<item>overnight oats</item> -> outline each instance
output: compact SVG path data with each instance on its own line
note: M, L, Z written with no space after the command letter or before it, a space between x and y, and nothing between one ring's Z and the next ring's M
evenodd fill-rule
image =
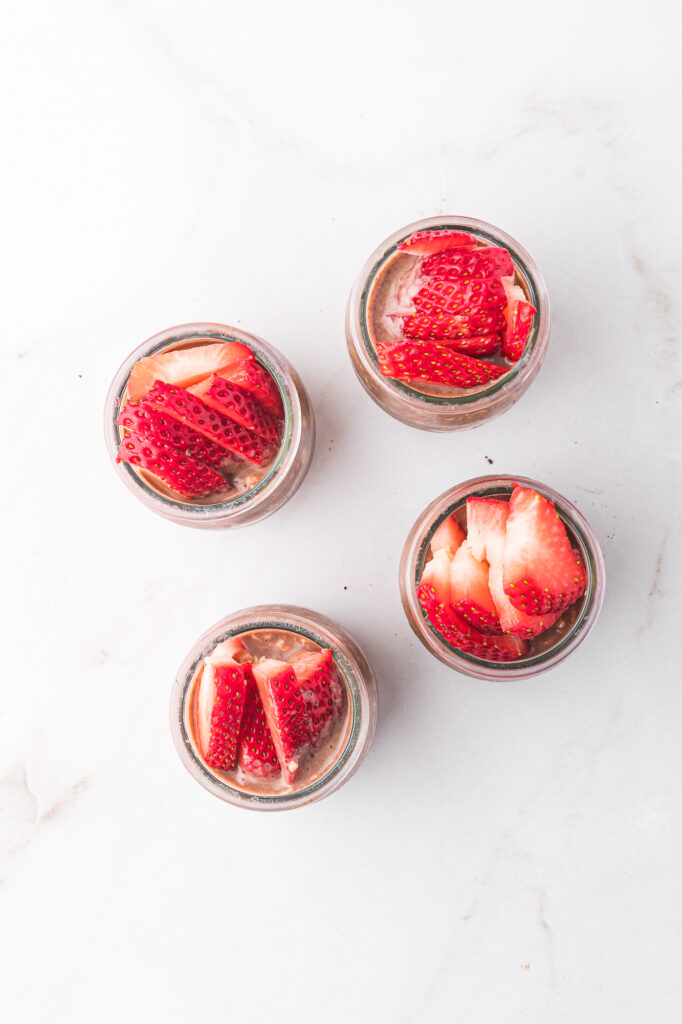
M174 521L197 527L242 525L260 520L280 507L295 492L308 470L314 446L314 421L309 399L296 372L281 354L263 340L232 327L203 323L172 328L154 336L132 353L119 370L111 386L105 407L105 431L108 450L123 481L148 507Z
M524 393L540 369L548 345L550 320L548 296L544 282L533 260L513 238L491 225L469 218L432 218L404 227L385 241L370 257L350 293L346 321L347 343L356 374L368 393L385 411L409 425L432 430L449 430L474 426L504 412Z
M171 727L176 748L189 772L210 791L228 802L257 809L278 810L313 802L338 788L355 770L372 742L377 716L377 686L365 657L351 638L336 623L305 609L280 606L266 606L240 612L218 624L198 642L179 671L171 699Z
M604 595L604 564L599 545L587 522L572 504L546 486L522 477L477 478L443 494L417 520L404 547L400 570L401 599L411 627L430 652L452 668L478 678L502 680L536 675L559 663L585 638L598 617Z

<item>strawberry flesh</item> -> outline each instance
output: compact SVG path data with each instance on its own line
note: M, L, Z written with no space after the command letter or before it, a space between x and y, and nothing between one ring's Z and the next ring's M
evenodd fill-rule
M433 275L449 280L501 276L514 276L514 266L507 250L500 247L482 246L480 247L466 247L446 250L424 258L421 263L420 272L426 277Z
M257 361L251 350L246 346L240 343L233 343L230 349L229 358L219 367L214 367L215 371L224 379L228 380L252 394L254 398L272 414L281 419L284 415L284 410L279 390L272 376Z
M498 365L453 352L446 346L430 343L405 342L396 344L386 343L377 343L377 350L379 365L383 375L402 380L417 381L464 388L485 384L500 377L507 372L507 367Z
M218 375L214 374L203 381L187 389L193 394L200 398L211 408L249 429L268 443L278 444L281 432L281 421L258 402L250 391Z
M398 245L398 251L407 252L421 256L434 254L448 249L474 245L476 240L472 236L465 233L452 230L425 230L414 233Z
M489 568L487 561L480 561L473 557L470 544L465 541L458 549L453 559L451 569L451 604L455 611L468 623L481 633L488 635L500 635L503 631L497 610L491 594L488 580Z
M441 523L432 536L430 544L431 550L433 554L443 547L448 549L452 557L465 539L465 533L454 515L450 515Z
M459 353L472 356L491 356L500 350L502 335L499 331L455 338L443 338L441 344Z
M586 574L580 557L570 544L564 524L558 516L552 502L528 488L515 487L510 500L504 553L503 576L504 591L515 608L526 614L533 615L564 611L583 594L586 584Z
M145 404L128 401L116 420L117 425L148 440L170 445L185 454L188 458L202 462L216 469L228 470L236 460L230 457L224 448L175 419Z
M272 659L266 659L253 665L253 670L266 717L285 781L290 784L296 780L302 758L310 751L311 742L310 717L293 668L286 663Z
M513 279L504 279L503 284L507 293L508 303L505 312L505 328L503 333L501 351L503 356L513 362L517 362L521 357L532 328L533 320L536 310L531 304L527 302L525 294L520 286L513 284Z
M156 381L147 394L145 401L148 406L161 411L200 433L229 451L254 464L260 466L269 461L274 453L274 448L247 428L226 417L207 406L202 400L185 389Z
M331 730L337 713L331 682L334 669L332 651L327 649L317 653L305 653L294 659L292 663L310 718L312 746L317 747Z
M237 762L238 740L244 711L247 681L251 678L250 666L240 666L235 663L218 665L205 662L202 673L198 701L199 720L198 727L200 753L206 763L215 770L228 771L233 770Z
M145 438L126 432L121 440L117 456L117 462L125 462L152 475L183 498L196 498L231 489L231 485L223 476L210 466L188 455L183 451L163 441Z
M137 361L133 367L127 383L127 396L132 401L140 401L157 380L187 388L218 369L234 358L235 343L216 343L170 350L146 357Z
M258 777L272 777L280 775L281 770L279 761L256 682L251 675L247 683L244 711L239 742L238 764L245 773Z

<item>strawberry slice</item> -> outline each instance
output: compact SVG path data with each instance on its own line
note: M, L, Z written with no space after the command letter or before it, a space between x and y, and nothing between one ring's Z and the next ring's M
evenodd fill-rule
M431 343L418 344L413 342L397 344L379 342L376 347L380 369L383 375L401 380L420 381L464 388L484 384L496 379L507 372L508 368L453 352L445 346Z
M317 747L331 730L337 711L331 683L334 668L332 652L327 648L318 653L304 653L295 658L291 663L294 670L310 717L312 746Z
M510 500L504 554L503 580L505 593L516 608L526 614L539 615L552 611L560 613L572 605L583 593L586 585L586 574L580 557L571 546L564 524L558 516L552 502L528 488L515 487Z
M503 585L503 561L509 512L509 502L471 497L467 499L468 538L474 557L487 560L489 567L488 584L499 617L502 631L526 638L531 638L543 632L555 623L560 614L552 612L541 615L530 615L516 609L505 593Z
M419 231L414 233L398 245L398 251L409 252L416 255L430 255L448 249L475 245L476 239L465 233L447 229L445 230L431 230Z
M449 280L465 278L498 277L514 276L514 267L507 249L491 246L481 246L472 248L465 247L446 250L424 258L421 263L421 274L427 277L434 275Z
M451 556L453 556L465 538L465 533L454 515L450 515L441 523L434 533L431 539L430 546L433 555L442 548L448 549Z
M152 475L183 498L193 498L205 496L225 490L231 490L231 486L226 478L212 468L171 445L159 440L152 440L126 432L121 441L117 455L117 462L125 462Z
M466 540L458 549L453 559L451 567L451 604L455 611L468 623L481 633L488 635L500 635L503 631L488 582L489 568L487 561L479 561L473 556L470 544Z
M266 717L285 781L290 784L294 782L299 770L301 758L308 753L311 743L310 720L304 699L294 671L287 663L269 658L253 665L253 670Z
M484 356L491 355L500 350L502 334L498 332L453 338L443 338L441 344L459 353L472 356Z
M238 763L244 773L257 777L271 777L280 775L281 769L256 682L251 675L247 682L245 703L239 742Z
M281 420L268 411L254 398L252 393L239 385L214 374L188 389L193 394L199 397L209 406L225 416L245 426L267 442L277 444L281 433Z
M168 444L184 453L188 458L202 462L217 469L228 470L234 467L237 461L235 457L230 457L224 448L169 416L142 403L135 403L128 401L116 420L117 425L148 440Z
M210 408L201 399L182 388L156 381L145 397L145 404L150 407L162 411L217 443L229 451L259 466L269 461L274 454L274 448L248 429Z
M234 663L216 664L207 659L204 664L200 681L197 703L197 719L199 752L206 763L216 770L229 771L236 767L239 734L244 711L247 683L251 677L250 665L241 666Z
M135 363L128 380L127 389L128 398L133 401L140 401L157 380L183 387L188 387L214 372L234 358L233 350L236 343L215 343L171 350L142 358Z
M268 371L258 363L252 351L245 345L236 342L231 344L229 358L221 366L212 368L223 378L230 381L247 391L271 413L276 417L283 418L284 410L280 393L276 383Z
M529 645L523 640L509 636L487 636L476 630L459 615L449 603L451 591L451 560L446 549L440 549L425 567L418 590L418 598L426 616L447 643L475 657L489 661L509 661L518 659L527 653Z
M531 304L526 301L526 296L521 287L507 281L503 281L508 297L508 303L505 313L506 326L503 333L501 350L504 357L513 362L518 361L521 357L532 328L533 318L537 311Z

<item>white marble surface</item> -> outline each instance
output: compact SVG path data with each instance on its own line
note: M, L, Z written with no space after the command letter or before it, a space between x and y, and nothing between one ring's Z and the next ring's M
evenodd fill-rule
M679 637L680 397L679 12L674 3L470 4L445 2L239 3L167 0L39 0L6 10L0 44L3 103L2 362L4 662L0 731L0 998L3 1024L77 1024L192 1020L418 1024L679 1022L680 976L682 746ZM443 212L476 215L505 227L530 250L547 276L555 325L546 364L530 392L503 418L470 433L431 437L393 422L368 399L352 375L343 340L344 303L354 275L375 244L401 224ZM163 522L135 503L107 462L100 421L106 387L122 356L157 329L198 318L234 322L268 338L292 358L308 385L318 416L319 442L309 479L282 513L244 532L199 533ZM167 703L175 669L198 633L232 609L267 600L307 604L342 621L365 647L379 678L382 711L375 744L357 776L329 801L285 815L250 815L211 799L184 771L169 741ZM396 579L401 542L421 507L452 483L484 472L494 470L536 476L578 502L604 545L608 594L598 628L565 665L534 681L504 687L473 682L440 666L412 638L400 608Z

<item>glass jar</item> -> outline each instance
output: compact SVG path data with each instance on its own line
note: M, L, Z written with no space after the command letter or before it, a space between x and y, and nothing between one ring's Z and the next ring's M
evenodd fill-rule
M137 498L149 509L176 523L201 528L241 526L257 522L276 511L296 492L308 471L314 450L315 428L312 406L300 378L289 362L272 346L260 338L233 327L212 323L193 323L173 327L154 335L131 353L118 370L107 395L104 418L105 437L108 451L118 475ZM239 342L247 346L276 383L284 406L283 436L277 456L263 478L249 490L230 499L211 503L209 499L191 501L176 497L155 487L129 464L115 461L122 434L115 421L126 399L128 379L133 366L142 357L194 344L206 344L213 342Z
M376 681L369 663L356 643L340 625L322 615L304 608L285 605L263 605L239 611L220 621L200 638L183 661L172 689L170 708L170 725L173 742L184 765L193 777L212 794L229 803L250 809L270 811L291 809L322 799L343 785L357 769L371 745L375 733L378 710L378 697ZM202 661L222 641L255 630L279 630L299 634L303 640L332 650L336 671L345 688L345 716L340 738L335 747L332 762L307 784L293 785L289 790L256 792L253 787L244 788L207 766L196 750L192 725L192 703L194 687Z
M360 273L351 291L346 311L346 338L353 367L364 389L384 411L410 426L433 431L448 431L476 426L501 414L517 401L535 378L545 357L550 334L550 307L545 283L534 261L515 239L493 225L469 217L441 216L418 221L396 231L374 251ZM370 337L369 318L378 283L399 254L398 244L417 231L436 229L460 230L472 235L483 243L506 248L514 264L518 281L537 312L522 356L504 375L482 387L464 390L454 396L423 393L401 381L386 377L380 371L376 352Z
M584 517L572 503L549 487L534 480L516 476L484 476L467 481L441 495L422 512L409 533L403 549L399 572L400 595L404 610L413 631L431 654L450 667L473 678L499 681L525 678L537 675L559 664L584 640L596 623L604 599L605 579L604 561L597 539ZM566 527L572 543L582 557L587 577L585 593L566 614L570 620L561 634L555 627L535 638L535 649L529 655L512 662L489 662L465 653L451 646L434 628L425 616L418 599L417 590L432 537L439 525L450 515L464 509L467 497L508 498L516 484L530 488L554 503L556 511Z

